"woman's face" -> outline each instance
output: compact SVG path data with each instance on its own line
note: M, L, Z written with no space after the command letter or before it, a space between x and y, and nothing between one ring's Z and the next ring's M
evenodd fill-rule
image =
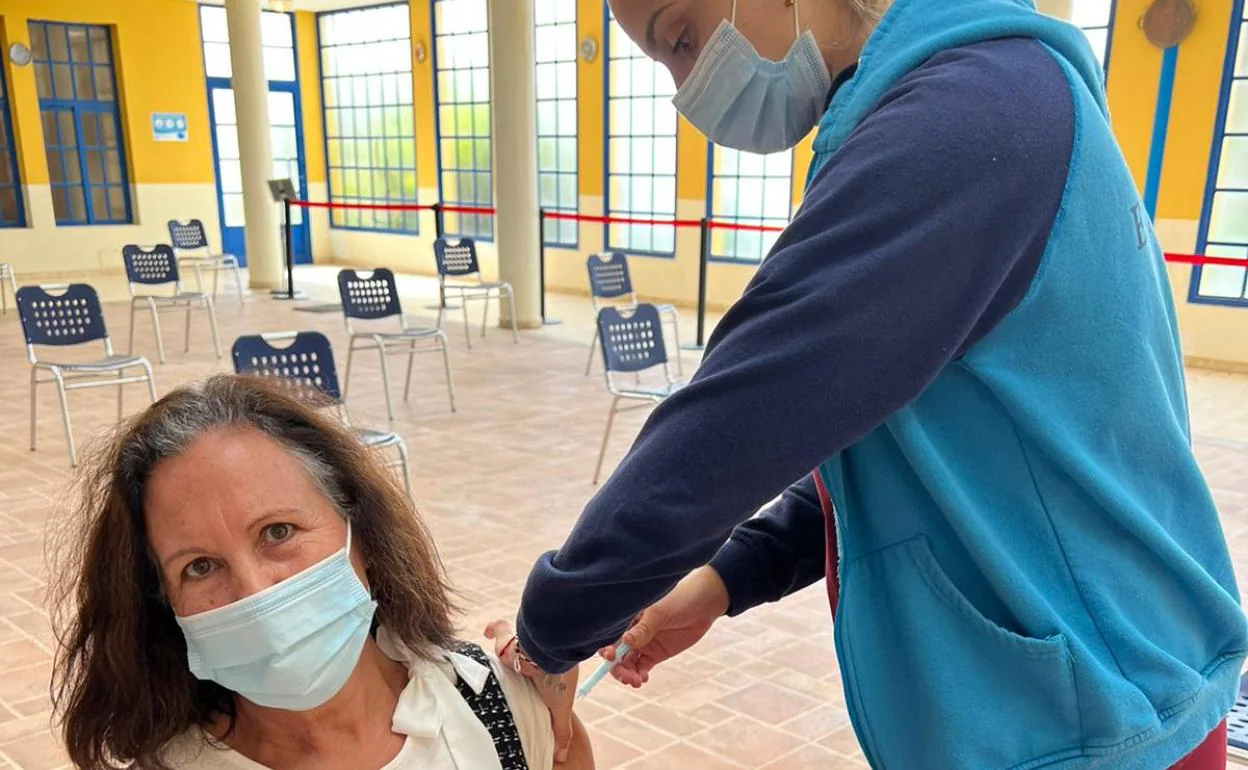
M610 4L616 18L624 30L646 55L666 67L679 87L689 75L702 49L720 23L731 16L733 0L611 0ZM794 42L794 9L783 0L737 0L736 27L755 47L762 57L773 60L783 59Z
M228 605L269 587L319 562L345 546L347 535L346 522L323 495L296 459L278 443L253 427L237 427L213 430L197 438L181 455L158 462L148 481L145 501L147 536L175 614L184 617ZM362 581L365 573L356 548L351 559Z

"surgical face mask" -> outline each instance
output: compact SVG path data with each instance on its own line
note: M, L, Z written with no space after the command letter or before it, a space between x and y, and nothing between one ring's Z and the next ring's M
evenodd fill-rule
M357 665L370 629L376 605L350 563L351 530L349 521L346 547L314 565L266 589L231 604L177 620L186 638L190 671L200 680L211 680L261 706L296 711L310 710L324 704L340 691Z
M761 153L775 152L793 147L816 125L824 110L824 104L831 85L831 78L816 40L810 31L800 33L796 2L794 6L795 40L784 60L778 62L764 59L735 26L736 0L733 0L731 20L722 21L700 54L690 75L677 91L672 104L713 143L740 150Z

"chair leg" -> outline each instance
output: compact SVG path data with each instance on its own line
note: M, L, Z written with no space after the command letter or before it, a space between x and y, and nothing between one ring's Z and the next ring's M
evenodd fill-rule
M342 396L344 403L346 399L350 378L352 361L355 350L355 339L350 337L349 342L348 356L344 373L342 385Z
M129 336L127 348L127 355L133 355L134 335L134 325L136 309L136 305L133 298L130 303Z
M165 363L165 359L161 331L159 323L159 313L155 301L149 299L148 304L152 319L158 354L158 360L161 364Z
M117 418L120 423L124 413L124 384L119 382L117 386ZM123 381L126 375L124 370L120 370L118 373L118 379Z
M673 333L673 337L675 348L674 354L677 367L677 373L678 377L683 379L683 362L682 362L678 312L674 311L671 315Z
M409 352L405 378L404 399L405 403L409 399L410 393L410 384L412 375L415 352L416 352L416 343L414 340L409 343Z
M592 483L596 486L599 482L601 471L604 461L609 439L620 398L616 395L613 399L603 437Z
M396 446L397 451L400 459L400 467L403 483L409 497L411 497L412 492L410 479L407 448L405 442L400 438Z
M209 322L214 351L217 359L222 359L222 350L219 335L219 331L215 311L215 303L213 297L205 297L205 305Z
M31 451L36 451L37 400L37 375L38 369L32 366L31 369L30 394L30 447Z
M390 392L390 387L388 375L387 352L383 344L378 341L378 349L381 367L383 390L389 421L393 422L395 418L392 406Z
M468 349L471 350L471 325L469 320L468 307L468 299L466 295L461 297L461 307L463 315L466 340Z
M186 304L185 318L184 343L184 353L190 353L191 322L192 310L192 304L188 301Z
M141 362L145 371L147 384L151 403L157 402L157 395L154 382L154 374L149 361L145 357Z
M505 292L507 297L508 307L511 318L511 328L513 339L513 343L519 344L518 329L518 317L513 289L509 285L505 287Z
M589 349L589 353L585 369L585 376L589 376L591 372L594 356L597 350L599 338L599 330L596 323L594 333Z
M488 313L490 301L492 297L493 292L487 292L487 293L483 301L483 319L481 335L483 339L486 337L488 322ZM499 311L501 315L501 294L499 297Z
M53 369L52 374L57 388L66 439L71 467L77 467L76 454L71 425L64 379L59 370Z
M203 287L202 268L198 259L192 265L195 277L196 287L196 292L203 292Z
M217 296L219 288L219 276L224 265L216 265L213 270L213 288L210 296L215 297Z
M441 350L443 357L446 382L451 411L454 414L457 410L455 396L454 386L449 358L449 348L448 339L443 332L439 338Z
M242 283L241 272L241 266L235 261L232 268L232 272L240 305L245 301L245 290Z

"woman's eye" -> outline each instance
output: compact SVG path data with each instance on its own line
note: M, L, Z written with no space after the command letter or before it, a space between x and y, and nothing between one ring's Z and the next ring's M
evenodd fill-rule
M292 525L284 523L276 523L266 527L263 532L264 538L267 542L274 543L283 541L289 538L293 532Z
M213 566L211 560L204 558L198 558L189 563L183 570L184 577L191 580L202 579L212 572Z

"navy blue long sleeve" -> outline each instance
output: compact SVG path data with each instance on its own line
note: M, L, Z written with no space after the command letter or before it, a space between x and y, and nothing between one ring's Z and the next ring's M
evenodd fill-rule
M543 555L529 577L517 623L523 648L548 672L564 671L619 636L629 619L718 552L739 524L827 458L853 443L921 393L937 374L1013 309L1030 286L1061 201L1073 140L1073 105L1063 72L1043 47L1033 41L1012 39L979 44L938 54L891 89L812 182L800 211L746 290L715 330L702 366L688 387L657 407L619 468L588 505L561 550ZM743 600L756 603L794 587L759 568L778 559L799 558L801 542L816 536L810 515L783 520L773 511L769 536L760 538L758 524L738 532L736 558L719 563Z

